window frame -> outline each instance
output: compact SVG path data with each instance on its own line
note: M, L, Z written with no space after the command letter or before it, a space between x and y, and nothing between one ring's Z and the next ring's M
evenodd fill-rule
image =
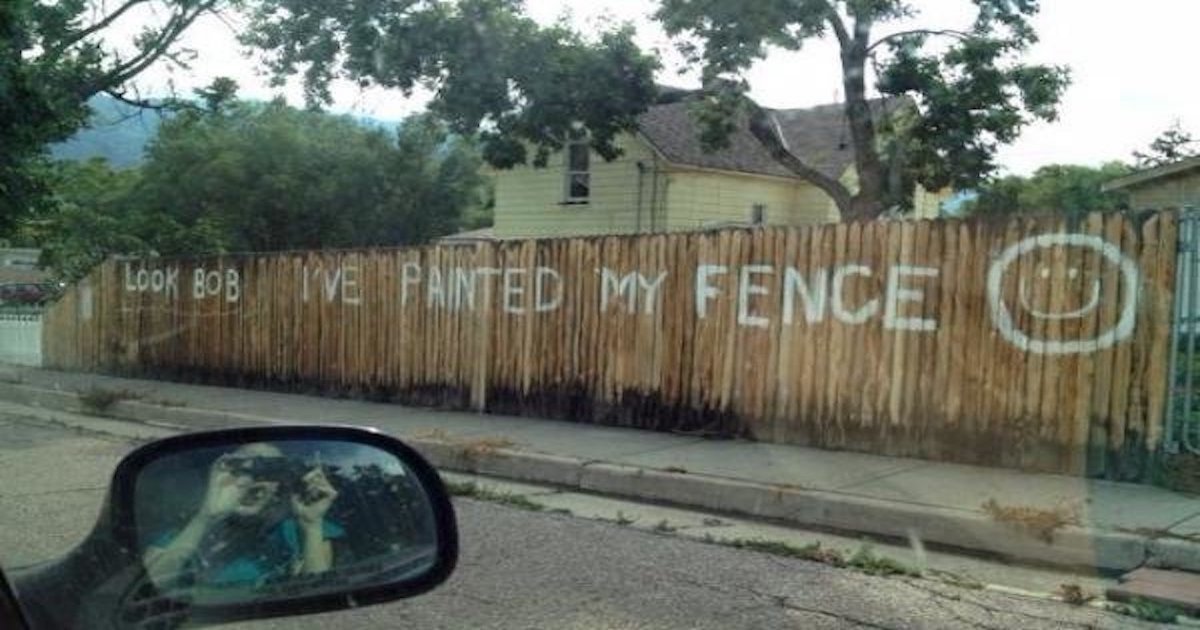
M564 149L564 163L563 198L565 204L572 205L589 204L591 197L590 167L591 163L590 146L587 140L569 140ZM573 195L573 184L577 176L582 176L586 190L586 194L582 196ZM584 162L582 170L576 169L573 160L573 152L582 148Z
M765 226L767 223L767 205L763 203L755 203L751 205L750 219L749 224L756 226Z

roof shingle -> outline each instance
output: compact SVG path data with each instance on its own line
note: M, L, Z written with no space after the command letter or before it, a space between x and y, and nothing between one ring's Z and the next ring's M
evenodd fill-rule
M653 106L639 118L640 132L671 163L724 170L787 177L797 176L773 158L768 150L751 132L745 119L733 130L728 148L707 153L701 143L699 126L689 110L698 102L689 99L671 103ZM838 179L853 162L854 156L843 105L839 103L801 109L765 110L776 122L788 150L804 162L831 178ZM892 98L871 100L872 109L876 116L891 116L907 99Z

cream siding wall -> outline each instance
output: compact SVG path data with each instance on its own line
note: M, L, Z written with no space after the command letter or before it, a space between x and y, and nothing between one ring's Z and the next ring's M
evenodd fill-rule
M750 223L754 204L765 204L767 224L792 225L837 221L841 217L833 201L818 188L804 181L666 165L642 139L627 134L617 139L625 153L610 163L593 152L590 162L591 195L587 204L565 204L565 155L561 152L552 155L546 168L527 166L488 172L495 180L495 237L505 238L633 233L653 231L698 229L713 225ZM944 195L917 189L917 218L935 217ZM852 192L858 189L857 171L851 166L840 179ZM646 167L639 173L638 161Z
M913 217L917 219L930 219L939 218L941 211L941 204L950 197L951 193L950 189L944 189L940 191L934 192L929 191L918 184L914 193Z
M643 178L641 229L648 230L650 217L651 172L654 156L650 148L634 137L626 135L618 138L618 144L625 152L613 162L607 162L593 151L589 163L591 189L588 204L565 204L565 157L563 152L552 154L546 168L525 166L491 172L495 182L495 207L494 230L498 238L550 236L566 236L582 234L627 233L638 231L638 160L643 161L649 168Z
M939 217L941 204L953 194L949 188L935 192L931 192L918 184L914 190L913 213L908 217L918 219L930 219ZM857 193L859 186L859 181L857 169L851 165L843 174L839 181L853 193ZM835 206L832 221L838 220Z
M776 178L747 176L708 171L673 170L667 177L666 216L666 230L697 229L716 224L729 223L748 223L751 219L753 205L758 204L766 205L766 223L794 225L827 221L832 201L818 189L808 184Z
M1195 170L1150 181L1140 185L1136 185L1129 188L1131 207L1136 210L1176 208L1189 206L1200 208L1200 170Z

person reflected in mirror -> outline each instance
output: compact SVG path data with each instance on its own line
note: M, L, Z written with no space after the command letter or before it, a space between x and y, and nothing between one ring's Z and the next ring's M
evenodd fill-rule
M148 576L161 587L257 585L291 576L322 573L333 568L335 557L334 543L346 535L341 526L325 518L338 495L319 463L309 466L285 456L279 448L269 443L251 443L219 457L211 466L201 506L183 527L160 536L143 554Z

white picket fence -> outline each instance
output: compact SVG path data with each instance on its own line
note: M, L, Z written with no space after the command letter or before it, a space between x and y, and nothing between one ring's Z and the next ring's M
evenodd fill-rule
M6 363L38 367L42 365L41 348L42 320L41 314L25 312L17 313L0 311L0 363Z

